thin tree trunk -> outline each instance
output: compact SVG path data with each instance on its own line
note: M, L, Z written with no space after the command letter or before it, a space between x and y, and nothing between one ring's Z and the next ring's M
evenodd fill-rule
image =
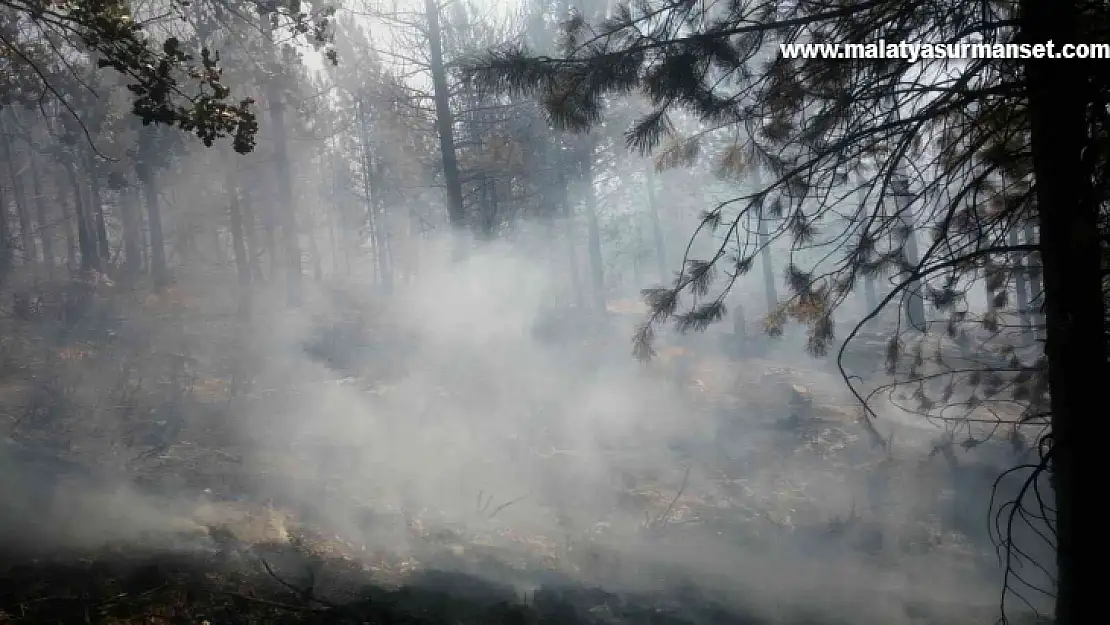
M38 231L48 277L52 279L54 275L55 261L53 245L54 239L54 225L51 221L52 217L47 209L47 205L43 193L37 156L32 149L29 153L29 165L31 176Z
M383 292L392 293L394 271L392 251L393 243L393 233L390 227L390 220L387 214L383 196L379 194L375 202L378 213L378 240L379 244L378 253L378 262L381 269L381 275ZM380 185L381 177L376 175L376 179Z
M90 227L90 222L84 202L84 193L77 174L77 165L67 163L66 167L74 197L75 218L77 225L77 235L80 254L80 268L85 271L100 269L99 258L96 241Z
M104 213L101 183L96 167L95 158L87 148L85 152L85 168L90 180L91 218L95 219L95 228L97 248L101 266L107 269L111 256L111 252L106 227L106 222Z
M602 317L607 314L603 259L601 249L599 226L597 212L597 200L596 189L594 185L593 172L594 145L592 140L587 139L582 164L587 224L588 252L590 258L592 303L594 308Z
M147 274L150 270L150 256L151 252L149 232L149 227L145 212L142 208L141 198L137 196L140 201L136 215L139 224L141 261L141 274Z
M865 304L867 308L867 315L878 307L879 302L876 290L876 280L874 276L866 276L863 278L864 288ZM857 190L857 196L859 204L859 215L869 215L866 205L866 187L864 179L860 177L860 186Z
M907 179L903 173L899 172L895 181L898 186L894 193L899 219L907 231L903 250L908 266L916 268L919 261L919 256L914 218L910 211L910 205L911 197ZM906 290L906 319L909 326L914 329L923 333L927 331L921 281L915 281Z
M323 277L321 254L316 237L317 233L310 209L307 215L309 219L306 229L309 245L309 252L312 258L313 274L314 281L318 282L322 281Z
M232 244L237 272L238 286L240 293L240 313L246 315L249 310L249 294L251 286L251 274L250 263L244 230L243 220L239 197L239 190L235 180L235 170L231 161L231 156L225 148L224 158L225 162L225 192L227 196L230 227L232 238Z
M757 216L758 220L757 229L758 239L761 250L761 262L767 310L769 315L778 309L778 299L774 276L774 272L770 250L770 242L767 224L769 217L765 212L761 211ZM753 181L758 191L763 188L760 172L757 168L753 168Z
M259 245L257 236L256 217L249 186L240 189L239 199L242 212L244 231L244 239L249 264L254 281L261 283L265 282L265 276L261 266L260 256L265 252Z
M141 273L142 257L141 249L142 245L138 211L138 189L130 187L121 192L120 207L123 235L124 258L123 269L123 282L129 288L134 288L138 283L138 278Z
M360 154L367 228L371 246L374 251L375 265L374 271L375 283L380 285L384 279L384 271L381 261L381 249L383 244L379 235L379 225L376 218L374 197L375 191L375 181L373 171L373 158L369 134L369 122L367 117L365 100L359 99L356 103L356 112L360 133Z
M143 189L149 228L149 240L151 253L150 264L151 276L155 289L160 289L168 283L168 273L159 192L155 175L149 162L153 138L150 133L150 129L147 129L140 141L140 161L137 169Z
M67 249L67 273L71 276L78 267L78 244L74 232L74 224L76 220L76 216L70 208L80 201L79 198L75 198L72 205L69 203L64 190L59 182L58 188L58 205L62 207L62 224L65 231L65 237Z
M286 260L287 299L290 304L295 305L300 302L301 266L302 262L292 184L292 175L287 143L287 131L284 119L285 107L279 83L275 77L270 77L266 83L266 88L271 130L274 141L280 209L279 216L283 237L283 244ZM261 17L264 50L267 62L276 71L277 63L272 35L273 31L269 10L262 10Z
M3 155L8 165L8 172L12 181L12 187L20 228L20 233L23 250L24 264L35 264L38 259L31 216L23 183L22 173L16 166L10 137L5 136L2 145L4 153Z
M441 156L448 199L448 215L450 224L455 231L463 229L465 222L464 203L454 138L453 115L450 108L449 89L443 56L440 17L440 10L436 0L425 0L425 12L428 25L428 35L435 104L437 130L439 135Z
M1031 329L1027 279L1024 263L1024 253L1019 251L1011 253L1011 272L1014 277L1016 310L1023 335L1028 333ZM1008 242L1010 246L1016 247L1019 243L1019 236L1016 228L1011 228L1008 234Z
M661 284L667 284L669 273L667 262L664 235L655 193L654 165L649 162L646 174L646 183L649 217L651 224L654 247L654 252L658 273L658 278Z
M633 283L633 293L644 287L642 261L642 253L644 245L643 236L642 217L638 214L633 214L634 226L633 234L634 238L634 251L632 257Z
M11 247L12 239L9 222L6 198L5 199L0 191L0 286L5 285L12 266L12 260L13 256Z
M564 174L560 171L558 183L563 212L568 266L572 292L571 296L575 306L580 309L584 308L584 303L577 259L577 252L574 209L568 194L568 182Z
M1026 259L1026 267L1028 279L1031 334L1034 340L1041 338L1043 334L1044 323L1043 306L1044 297L1041 278L1040 254L1036 252L1031 252ZM1034 220L1028 220L1024 226L1024 240L1027 245L1034 245L1038 244Z

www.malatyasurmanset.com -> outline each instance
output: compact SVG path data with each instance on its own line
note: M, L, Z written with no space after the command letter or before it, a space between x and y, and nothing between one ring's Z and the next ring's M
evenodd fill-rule
M780 54L786 58L867 59L904 59L909 61L947 59L1106 59L1110 58L1110 44L1057 44L1051 41L1041 44L1012 44L964 43L929 44L901 42L889 44L882 39L872 43L860 44L804 44L798 43L780 44Z

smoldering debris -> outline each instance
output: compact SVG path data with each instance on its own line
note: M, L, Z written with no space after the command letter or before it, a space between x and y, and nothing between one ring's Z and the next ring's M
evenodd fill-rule
M815 612L854 615L856 622L913 622L908 605L929 605L952 614L994 604L998 581L989 542L952 522L951 491L987 502L991 484L987 474L955 476L907 433L892 455L876 452L838 378L812 363L775 354L762 360L689 337L664 335L659 346L682 354L683 362L638 363L630 356L629 325L619 319L553 322L546 316L545 273L492 252L467 267L443 270L385 301L370 294L331 288L297 312L257 312L256 328L195 324L209 350L194 349L186 365L191 386L178 398L181 428L166 444L104 475L64 461L52 477L19 451L2 457L21 466L5 473L24 491L61 493L22 518L21 536L42 518L82 518L81 527L54 523L41 539L70 549L123 544L217 557L223 565L267 575L263 562L296 587L312 577L317 592L341 595L356 583L327 567L350 571L384 588L413 587L437 574L493 583L542 612L568 601L582 622L632 622L651 605L684 622L707 622L715 608L780 622ZM250 373L234 394L212 363L227 361ZM529 275L531 288L518 292L518 279L476 280L499 272ZM112 438L112 422L103 422L101 437ZM45 458L81 456L63 449ZM222 357L217 346L235 351L235 359Z

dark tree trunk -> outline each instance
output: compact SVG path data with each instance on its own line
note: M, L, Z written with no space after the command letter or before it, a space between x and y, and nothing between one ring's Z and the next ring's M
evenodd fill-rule
M1028 286L1023 253L1019 251L1011 253L1011 269L1014 280L1015 296L1015 309L1019 320L1021 333L1025 336L1029 331L1031 326L1029 305ZM1019 235L1015 226L1008 232L1008 244L1014 248L1019 244Z
M54 243L54 225L43 194L38 161L36 155L32 151L29 155L29 164L31 175L33 195L36 212L36 219L44 262L46 266L48 277L53 278L55 262L53 243Z
M149 163L152 158L152 142L151 129L145 129L144 136L140 138L140 159L138 167L138 174L142 185L146 207L149 230L149 240L151 253L150 262L150 272L155 289L163 287L168 283L168 273L159 192L155 175L152 167Z
M646 174L646 183L649 217L651 223L655 257L658 273L658 278L661 284L668 283L669 270L667 264L664 236L660 217L655 194L655 179L652 164L649 164Z
M136 286L142 270L142 244L140 227L138 190L134 188L127 188L121 193L120 208L123 233L124 260L123 267L123 282L127 287L132 288Z
M1029 294L1030 320L1032 331L1032 337L1036 340L1042 336L1044 323L1043 308L1044 297L1042 284L1040 255L1037 251L1028 255L1025 263L1027 270ZM1034 221L1029 219L1024 226L1024 239L1026 244L1031 245L1038 243Z
M249 296L251 285L251 272L239 195L239 190L235 180L235 170L231 161L231 155L225 150L225 192L227 196L230 227L232 238L232 247L234 253L240 299L240 313L245 316L249 313Z
M919 262L919 253L917 243L916 222L911 205L912 196L910 192L908 180L904 173L899 171L893 181L894 191L894 198L896 203L897 217L906 231L906 237L903 243L903 253L909 267L916 267ZM927 331L926 319L921 281L914 280L906 290L905 317L909 327L923 333Z
M12 266L12 239L7 208L6 198L0 192L0 286L6 284L7 278Z
M290 304L297 305L300 300L301 267L302 261L292 185L292 175L287 143L287 131L284 120L285 106L280 86L275 75L267 79L267 101L275 152L278 181L277 179L280 207L279 214L286 264L287 297ZM261 14L261 20L266 58L271 70L277 70L277 63L272 36L271 14L264 10Z
M67 164L66 168L73 191L74 199L75 218L77 226L77 235L80 254L80 269L87 270L100 270L99 257L95 236L90 226L87 209L84 202L84 193L77 174L77 165Z
M582 181L584 191L587 222L587 240L590 263L592 304L596 312L603 316L607 314L603 259L601 250L600 233L597 211L597 200L596 189L594 185L594 142L591 138L587 138L581 161L583 174Z
M255 212L250 192L249 185L240 189L239 197L243 220L244 232L244 239L248 260L253 280L259 283L265 282L265 276L262 270L260 259L263 252L258 242Z
M1076 431L1078 420L1095 415L1091 411L1104 403L1105 385L1108 380L1105 317L1098 221L1099 199L1092 184L1092 163L1083 157L1099 158L1089 139L1086 118L1091 96L1086 86L1093 61L1028 60L1026 64L1031 140L1040 231L1040 248L1045 293L1046 345L1052 418L1052 433L1049 468L1055 493L1055 533L1057 558L1056 625L1073 625L1087 620L1096 610L1093 579L1082 580L1077 570L1080 549L1089 549L1098 544L1099 536L1080 533L1079 528L1093 526L1094 512L1082 513L1076 507L1082 496L1093 502L1098 499L1078 494L1075 480L1082 472L1076 462L1091 459L1093 450L1079 453L1077 441L1098 441L1096 418L1083 432ZM1075 0L1022 0L1020 18L1024 42L1036 44L1052 41L1059 45L1079 41L1079 11Z
M567 260L572 293L572 300L575 306L580 309L584 307L583 297L577 257L577 247L574 210L573 206L569 199L568 184L565 173L560 170L558 182L560 199L562 205L567 251Z
M425 0L425 12L428 25L428 34L431 68L435 100L436 124L439 137L441 156L448 199L448 213L449 221L453 229L460 230L465 226L465 215L461 182L454 139L454 130L453 115L450 107L448 83L442 48L442 34L440 20L440 10L436 0Z
M107 268L111 255L110 245L107 233L101 183L96 167L95 158L87 149L85 155L85 168L90 180L91 217L94 221L97 249L101 266Z
M12 149L10 137L5 136L2 145L4 151L3 155L8 165L8 171L12 181L12 187L20 228L20 236L23 249L24 264L32 264L37 262L37 248L35 241L30 210L23 184L22 173L15 163L15 150Z
M78 246L74 231L75 216L73 211L66 208L69 204L64 191L59 182L58 191L58 196L59 204L62 208L63 214L62 224L65 231L65 238L67 249L67 270L71 275L78 266ZM75 198L73 205L80 201L79 198Z

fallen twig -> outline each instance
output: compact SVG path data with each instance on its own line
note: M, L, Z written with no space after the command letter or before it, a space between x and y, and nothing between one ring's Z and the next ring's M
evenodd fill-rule
M687 486L691 465L687 465L681 485L665 510L659 515L646 524L647 529L655 529L660 530L666 527L669 523L671 514L678 500L684 492Z

